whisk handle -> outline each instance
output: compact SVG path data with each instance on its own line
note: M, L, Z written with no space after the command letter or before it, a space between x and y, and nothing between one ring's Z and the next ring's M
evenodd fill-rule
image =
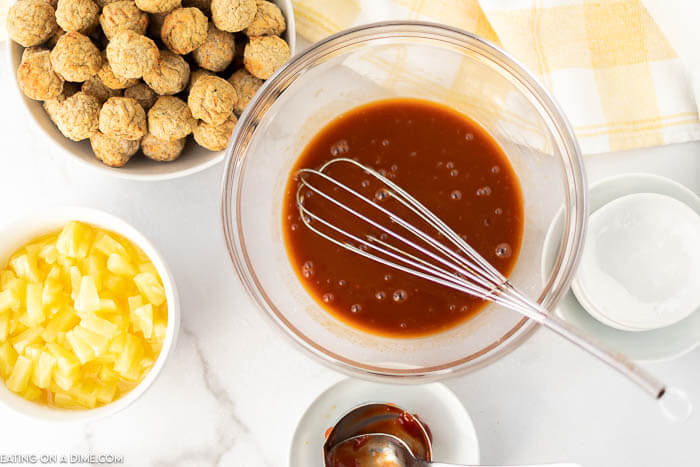
M548 328L607 364L625 376L654 398L659 399L665 394L666 388L665 384L636 364L624 355L608 348L580 331L555 315L541 309L539 311L541 324Z

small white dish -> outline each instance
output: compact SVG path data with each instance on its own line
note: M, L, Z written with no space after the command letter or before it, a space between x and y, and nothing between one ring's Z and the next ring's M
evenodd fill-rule
M47 138L53 146L60 148L62 152L80 164L99 170L103 173L127 179L153 181L178 178L199 172L219 163L224 159L225 151L210 151L194 143L190 137L181 157L171 162L156 162L138 154L123 167L114 169L102 163L94 156L89 141L74 142L64 137L43 109L42 102L30 99L23 95L16 81L16 72L19 66L24 48L8 38L6 42L7 52L7 65L15 95L25 109L29 118L35 126L36 130ZM292 57L295 52L296 35L293 6L291 0L271 0L279 6L287 22L287 28L283 36L289 45Z
M392 403L418 416L432 430L433 440L433 457L436 462L457 463L479 465L479 448L475 429L467 412L457 397L444 385L437 383L421 385L393 385L376 383L353 379L346 379L329 388L312 403L301 418L292 440L289 462L290 467L323 467L322 449L326 430L331 427L348 411L360 405L373 402Z
M135 244L148 256L159 273L165 290L168 307L168 320L166 334L161 351L151 370L138 385L119 399L101 407L84 410L71 410L52 408L29 401L8 390L4 383L0 381L0 403L16 412L44 422L72 422L83 423L106 417L124 409L145 393L159 375L175 345L180 327L180 303L174 280L163 258L151 242L133 227L120 218L95 209L80 207L59 207L35 214L0 226L0 265L4 268L11 254L36 237L61 229L70 220L79 221L117 233Z
M572 289L578 300L590 314L604 324L626 331L644 331L669 326L687 317L700 306L700 215L687 205L673 197L656 193L635 193L618 198L604 205L590 215L584 252L576 275L572 284Z
M568 322L594 337L611 348L639 361L663 361L681 356L700 345L700 313L695 312L673 325L653 330L633 332L614 328L599 321L591 316L576 298L573 292L569 291L564 297L555 312ZM594 212L614 200L634 193L655 193L675 198L700 214L700 197L683 185L663 177L650 174L625 174L600 181L592 185L589 190L589 213ZM558 253L556 239L562 235L563 215L561 211L551 224L543 246L542 277L548 278Z

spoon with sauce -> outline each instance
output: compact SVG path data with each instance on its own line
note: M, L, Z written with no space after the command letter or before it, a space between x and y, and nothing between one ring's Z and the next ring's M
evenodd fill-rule
M379 433L372 433L355 436L336 444L330 451L326 457L326 467L451 467L474 467L461 464L450 464L433 462L416 458L406 443L396 436ZM577 464L560 463L556 464L549 464L531 465L527 467L581 467Z

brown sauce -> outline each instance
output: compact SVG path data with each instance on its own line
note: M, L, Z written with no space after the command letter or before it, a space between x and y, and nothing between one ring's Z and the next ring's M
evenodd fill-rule
M434 334L456 326L478 313L486 303L482 300L364 258L324 239L303 225L295 202L299 180L295 173L302 168L318 168L326 162L337 157L352 158L384 174L431 210L501 272L507 276L512 270L518 257L523 229L523 205L519 182L507 158L498 144L482 127L463 115L445 106L417 99L391 99L371 103L354 109L334 119L315 136L302 153L292 170L285 192L283 230L288 254L293 267L307 291L329 313L351 326L375 334L393 337L414 337ZM372 198L377 188L360 177L345 173L339 165L333 176ZM336 208L326 212L331 219L356 232L368 231L353 224L353 220ZM323 211L327 207L310 198L305 200L305 206Z

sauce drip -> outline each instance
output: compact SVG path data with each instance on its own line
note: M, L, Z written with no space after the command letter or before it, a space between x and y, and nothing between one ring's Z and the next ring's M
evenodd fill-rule
M296 202L298 183L296 172L303 168L318 168L329 160L339 157L351 158L378 171L400 186L439 217L506 277L514 268L519 252L523 229L523 205L519 182L507 158L498 144L484 129L467 117L445 106L417 99L390 99L363 105L337 117L318 133L307 146L293 168L285 192L283 228L288 256L304 287L325 310L349 325L370 333L391 337L417 337L438 333L456 326L478 313L486 303L482 300L372 261L339 247L306 228L300 218ZM384 202L385 197L376 180L344 173L340 168L329 174L378 202ZM368 232L367 227L354 225L349 215L336 208L327 217L357 232ZM304 204L311 209L324 209L309 197Z

